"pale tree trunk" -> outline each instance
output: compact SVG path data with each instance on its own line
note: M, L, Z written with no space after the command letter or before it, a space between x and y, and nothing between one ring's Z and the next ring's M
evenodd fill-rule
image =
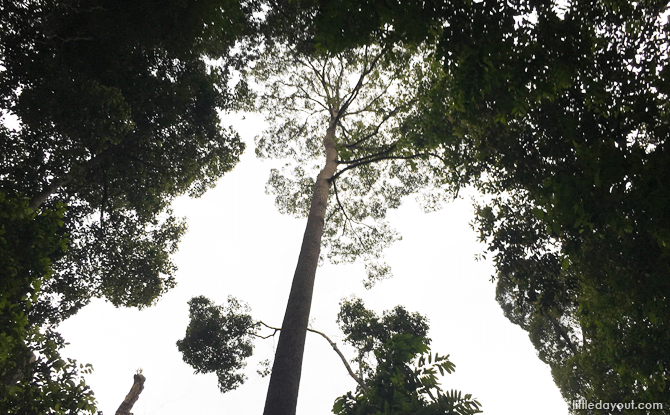
M117 410L115 415L132 415L130 411L135 403L138 399L140 394L144 388L144 383L146 379L143 375L139 374L134 374L134 383L126 397Z
M36 210L54 193L62 186L65 184L65 180L54 179L50 185L46 186L44 190L39 193L32 198L29 204L29 208Z
M312 299L316 270L319 258L329 191L329 180L337 170L337 152L334 140L337 117L336 113L332 118L323 143L326 150L326 162L315 183L307 224L280 334L263 415L294 415L296 411L304 348Z
M69 184L73 177L80 175L84 175L85 172L94 168L100 164L101 157L97 156L92 158L89 160L78 166L72 167L71 171L60 178L54 178L49 185L46 185L42 191L32 197L29 203L29 208L36 210L53 194L57 192L60 188Z

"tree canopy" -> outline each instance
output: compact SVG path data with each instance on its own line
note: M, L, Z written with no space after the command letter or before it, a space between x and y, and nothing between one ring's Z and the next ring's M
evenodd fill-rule
M385 1L312 0L263 2L210 0L191 5L176 1L0 1L0 143L1 256L4 270L0 303L4 324L0 346L24 361L0 360L2 378L12 382L30 362L29 350L57 350L63 340L34 328L67 318L94 297L104 297L116 305L147 306L174 283L171 256L185 227L169 210L169 202L179 194L200 195L236 163L243 146L234 130L220 128L217 109L235 109L247 87L231 90L226 66L211 66L205 58L241 64L229 54L238 38L262 29L278 53L262 56L255 76L270 87L262 106L270 113L271 132L258 142L261 156L293 156L297 164L271 174L270 187L282 211L305 217L314 205L323 210L307 226L318 230L308 261L299 261L301 292L290 304L302 303L296 338L305 335L313 280L323 233L327 256L338 262L367 256L372 279L388 274L380 250L398 237L383 221L386 212L412 191L437 187L454 196L463 185L474 185L487 195L479 204L474 225L496 263L497 298L509 320L528 331L541 359L549 364L565 399L668 402L668 380L670 235L669 216L667 2L583 1ZM325 151L327 170L312 169L313 160ZM69 367L63 360L39 360L56 371ZM266 20L261 28L252 17L262 9ZM443 197L424 199L429 208ZM296 365L289 361L277 374ZM435 39L435 48L421 49Z
M253 2L214 0L188 5L178 1L1 1L0 6L0 144L0 193L3 205L2 230L3 290L0 308L10 320L2 328L1 356L26 356L23 362L2 362L2 405L20 396L15 387L36 387L46 393L46 384L31 378L44 358L32 365L27 361L32 352L48 348L55 353L62 341L45 340L44 331L76 312L94 297L104 298L118 306L147 307L174 284L175 265L169 259L185 229L184 221L173 216L168 206L177 195L199 196L235 165L244 147L235 131L220 126L219 111L233 110L241 101L244 88L231 88L228 66L242 64L230 51L237 40L256 30L252 15L259 5ZM25 378L13 386L21 372Z
M233 297L229 297L226 306L217 306L204 296L193 297L189 302L189 322L184 339L177 341L177 346L182 355L185 362L194 368L196 373L206 373L215 372L219 380L219 388L222 393L238 388L245 380L245 376L237 371L245 366L244 360L252 354L253 348L252 337L256 334L259 324L253 320L249 314L250 310L248 306L242 304Z

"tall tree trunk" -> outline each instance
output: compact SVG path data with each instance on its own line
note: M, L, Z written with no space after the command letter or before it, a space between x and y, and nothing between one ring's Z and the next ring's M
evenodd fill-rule
M326 162L315 183L307 224L280 334L263 415L295 415L301 374L302 362L316 272L319 256L329 192L329 180L337 170L337 152L334 140L337 115L331 117L330 124L323 141L326 152Z

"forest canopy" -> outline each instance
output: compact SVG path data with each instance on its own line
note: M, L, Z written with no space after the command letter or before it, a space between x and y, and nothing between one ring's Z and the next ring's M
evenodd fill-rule
M235 130L221 127L218 111L234 111L248 105L246 84L232 85L231 69L242 69L256 55L258 43L287 44L304 56L345 53L356 48L417 48L429 41L436 45L430 67L417 86L412 105L393 122L408 155L440 152L443 184L455 197L461 187L472 186L485 195L477 204L474 226L496 266L497 299L508 319L526 330L566 400L670 402L670 363L666 348L670 341L670 237L669 74L667 2L659 1L475 1L349 0L259 1L209 0L188 4L178 1L22 1L0 0L0 190L1 326L0 341L0 407L11 412L18 408L39 413L59 402L76 410L92 410L92 398L72 365L57 356L63 342L54 327L97 296L120 306L148 307L174 284L175 267L170 258L186 226L170 212L170 202L178 195L200 196L237 163L244 146ZM37 408L35 396L71 377L77 381ZM346 161L352 150L340 145L336 159Z

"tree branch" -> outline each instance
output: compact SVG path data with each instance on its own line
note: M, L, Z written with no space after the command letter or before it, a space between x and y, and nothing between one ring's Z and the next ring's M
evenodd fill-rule
M386 149L377 153L359 158L354 160L346 161L342 161L338 160L338 164L356 164L366 160L372 158L378 157L383 155L388 154L394 150L396 146L396 144L395 143Z
M360 90L363 85L363 81L368 74L372 72L376 65L387 50L388 46L384 46L380 52L370 63L370 67L364 67L363 71L360 76L355 87L353 89L348 98L344 102L344 103L340 108L336 117L335 122L337 122L341 116L345 114L349 106L357 97ZM366 48L366 58L367 56L367 46Z
M416 158L427 154L423 153L419 153L409 156L389 156L381 157L374 159L369 159L353 165L349 165L331 177L330 180L332 182L336 179L342 174L348 170L358 167L362 165L369 164L378 161L396 159L404 159L404 160Z
M549 319L552 324L559 335L566 343L569 349L576 355L577 353L577 348L572 341L566 331L554 317L544 310L542 310L542 314L548 319Z
M378 134L381 127L386 121L393 116L399 111L399 106L386 115L377 125L375 129L372 133L368 134L354 143L348 144L343 145L348 148L353 148L358 145L372 137Z
M331 346L338 355L345 366L350 376L360 385L362 389L366 391L370 388L354 373L346 359L335 343L325 334L319 331L312 329L308 328L307 331L315 333L321 335ZM258 321L264 326L275 331L272 335L264 337L257 335L257 337L266 338L273 336L279 331L281 331L281 328L272 327L261 321Z

